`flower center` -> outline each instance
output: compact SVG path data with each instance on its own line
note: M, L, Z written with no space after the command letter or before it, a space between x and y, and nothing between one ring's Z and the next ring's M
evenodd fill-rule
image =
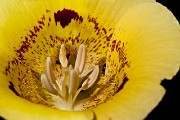
M99 73L99 65L95 65L94 69L92 71L85 75L82 75L84 68L87 56L87 53L86 46L82 44L79 47L78 52L77 50L77 55L74 67L70 64L69 66L68 63L67 54L65 44L62 44L60 50L59 56L59 60L61 64L61 69L62 73L61 77L57 77L54 72L50 57L47 57L46 62L46 72L41 75L41 81L45 89L55 96L56 99L54 104L58 109L69 110L73 110L76 104L78 95L82 90L86 90L90 88L96 81L98 77Z

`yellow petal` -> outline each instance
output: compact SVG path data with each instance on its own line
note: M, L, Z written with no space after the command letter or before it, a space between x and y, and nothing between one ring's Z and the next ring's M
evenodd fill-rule
M176 74L179 69L180 63L180 59L179 55L180 51L180 28L179 24L175 18L169 10L161 5L157 3L145 3L138 5L134 8L130 9L122 16L120 20L119 25L116 29L113 39L111 42L111 48L108 54L107 69L106 73L111 73L110 77L114 77L113 81L117 81L116 84L120 86L115 96L104 104L98 106L93 110L95 113L98 119L110 119L135 120L144 119L147 115L158 103L162 98L165 92L164 88L159 83L164 79L170 79ZM108 93L108 89L106 92Z

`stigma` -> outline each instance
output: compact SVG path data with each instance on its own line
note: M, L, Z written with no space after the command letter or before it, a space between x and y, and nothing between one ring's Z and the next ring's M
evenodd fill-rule
M60 69L61 69L63 75L60 78L55 75L53 68L54 66L52 65L51 58L49 57L47 57L46 62L46 70L41 76L41 81L45 89L56 98L55 102L54 103L55 107L62 110L74 110L75 107L77 102L77 98L79 94L82 90L86 90L90 88L97 80L99 75L99 65L95 65L93 70L88 73L89 74L83 75L82 75L86 63L87 53L87 49L85 45L83 44L80 45L77 52L76 60L74 61L74 65L72 65L69 63L68 62L67 53L65 44L62 44L60 48L59 55L59 61L61 65Z

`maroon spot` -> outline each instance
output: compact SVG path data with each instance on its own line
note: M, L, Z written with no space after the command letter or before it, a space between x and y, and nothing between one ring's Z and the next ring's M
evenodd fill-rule
M8 82L10 83L9 88L11 90L18 96L20 96L18 92L15 90L14 85L12 82Z
M47 9L46 12L47 13L51 11Z
M12 65L18 65L18 60L15 58L11 61Z
M94 25L94 28L96 31L100 29L99 27L99 23L95 20L98 18L91 18L89 14L88 19L88 21L92 23L94 23L95 27Z
M57 13L54 13L54 16L56 24L57 26L57 22L60 22L60 25L64 28L70 23L71 23L72 18L73 19L77 21L79 20L81 23L83 20L82 16L79 16L78 13L73 10L65 9L61 10L63 11L58 10L60 11L57 11Z
M25 41L22 41L22 44L19 50L17 50L17 51L25 53L27 51L29 51L27 50L31 47L29 41L27 37L25 37Z
M44 14L42 18L41 18L43 22L45 19L45 15Z
M51 18L49 16L48 28L50 26Z
M44 25L45 25L43 21L38 21L39 24Z
M103 29L105 35L107 32L105 28L103 26L102 31Z
M119 41L116 46L116 51L119 51L120 48L119 47L121 43L121 41Z
M39 27L40 29L44 29L43 28L40 24Z
M116 40L113 40L112 42L111 51L115 51L114 50L116 44Z
M32 43L35 43L36 42L33 38L32 41Z
M117 91L115 92L117 93L121 90L122 90L124 86L127 82L129 79L128 80L127 76L125 76L122 83L119 87Z
M36 26L34 26L34 31L35 33L39 32L40 29Z
M10 62L8 62L8 64L5 68L5 75L8 75L10 72L10 67L11 69L10 64Z
M30 47L31 49L31 46L28 38L26 37L25 36L25 41L22 41L22 44L20 48L16 50L15 51L17 55L19 60L24 61L25 59L23 55L23 53L27 52L29 49Z
M105 36L106 40L109 41L110 41L113 35L113 34L112 32L109 36Z
M49 16L49 22L51 22L51 18Z
M36 35L32 30L29 30L31 34L29 36L30 38L37 37L37 33Z

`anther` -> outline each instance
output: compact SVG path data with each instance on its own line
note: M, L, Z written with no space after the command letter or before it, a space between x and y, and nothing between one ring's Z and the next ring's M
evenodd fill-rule
M87 50L86 52L86 46L82 44L79 46L79 47L76 59L75 64L75 69L77 70L78 74L81 74L84 68L85 63L86 59L86 54Z
M74 70L70 70L70 81L69 90L69 94L73 94L77 91L79 84L79 77L76 71L77 70L72 69Z
M45 74L43 73L41 76L41 81L46 89L47 90L52 93L55 94L57 94L57 92L53 87L49 80L47 78Z
M47 78L51 84L58 92L59 93L60 93L60 89L57 83L56 82L55 74L54 74L51 64L51 58L49 57L47 57L46 64L47 74Z
M83 86L83 90L85 90L91 87L96 81L98 77L99 73L99 65L96 65L93 71L89 76L83 83L82 86Z
M55 83L55 76L52 69L51 62L51 58L49 57L47 57L46 64L47 73L47 77L50 81L51 84Z
M82 44L83 46L82 53L81 62L79 68L79 73L81 74L84 68L86 59L86 53L87 55L86 51L87 53L86 48L86 46Z
M68 61L66 55L66 51L65 46L66 45L62 44L60 49L59 60L60 62L63 67L67 67L68 63Z

